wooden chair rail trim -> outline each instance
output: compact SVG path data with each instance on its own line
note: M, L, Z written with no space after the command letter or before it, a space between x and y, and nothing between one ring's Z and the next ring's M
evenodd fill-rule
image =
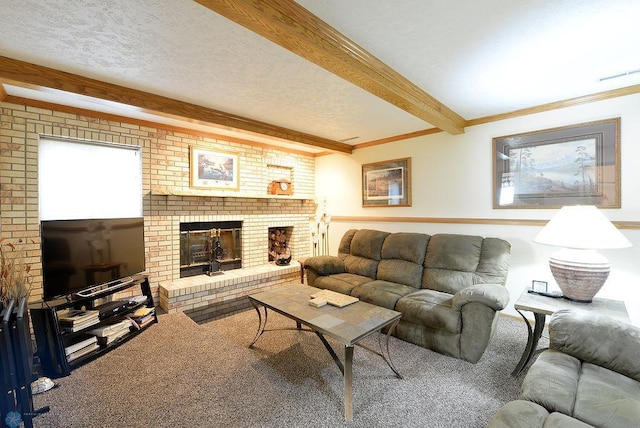
M495 225L522 226L533 226L538 227L545 226L549 220L527 219L517 219L461 218L442 218L420 217L390 217L382 216L378 217L372 216L333 216L332 220L336 222L377 222L400 223L422 223L445 224L472 224ZM613 221L612 223L619 229L625 229L640 230L640 221Z

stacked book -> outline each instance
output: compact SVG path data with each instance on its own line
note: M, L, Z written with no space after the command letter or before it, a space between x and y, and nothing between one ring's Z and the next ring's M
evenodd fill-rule
M97 341L101 346L105 346L112 343L125 336L129 333L132 326L131 320L126 319L117 323L103 326L94 329L89 332L97 337Z
M65 353L69 362L88 354L99 348L96 336L90 335L92 336L87 336L83 339L69 346L65 347Z
M59 325L67 332L75 332L100 322L99 315L99 311L95 310L85 310L70 309L58 312Z
M129 319L133 322L138 329L140 329L154 322L155 320L155 307L148 308L150 307L142 307L129 314Z

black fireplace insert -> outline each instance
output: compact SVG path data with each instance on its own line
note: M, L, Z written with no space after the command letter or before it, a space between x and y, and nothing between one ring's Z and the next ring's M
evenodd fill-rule
M214 270L227 270L238 269L242 267L242 252L241 239L242 221L226 221L224 222L189 222L180 224L180 277L185 277L208 273Z

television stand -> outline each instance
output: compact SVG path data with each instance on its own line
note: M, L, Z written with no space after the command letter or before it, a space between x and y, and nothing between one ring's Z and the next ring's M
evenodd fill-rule
M157 322L157 316L147 274L133 277L129 281L82 296L76 294L74 299L70 300L66 298L35 303L30 307L30 311L37 348L36 354L40 359L43 375L54 378L69 375L72 370L106 353L143 332L151 325ZM139 286L140 293L132 297L113 300L119 302L118 310L112 310L109 315L101 317L97 300L107 298L120 291Z

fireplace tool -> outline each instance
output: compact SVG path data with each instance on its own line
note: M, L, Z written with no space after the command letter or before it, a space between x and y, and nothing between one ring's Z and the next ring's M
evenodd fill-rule
M220 229L216 230L211 230L208 238L209 256L209 269L206 275L213 276L218 275L224 273L221 267L221 263L220 261L223 256L224 251L220 244Z

